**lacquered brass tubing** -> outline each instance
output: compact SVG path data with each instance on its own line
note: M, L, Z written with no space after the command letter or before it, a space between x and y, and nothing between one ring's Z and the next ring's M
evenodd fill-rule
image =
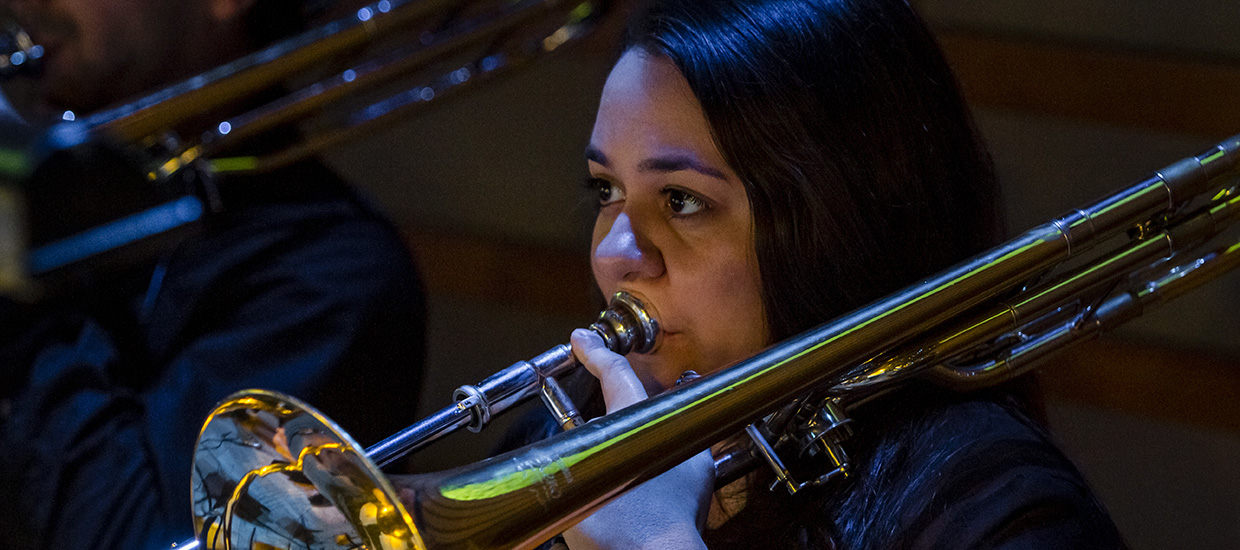
M1062 318L1078 315L1079 309L1088 305L1079 302L1116 283L1118 279L1189 250L1215 236L1240 215L1240 198L1233 197L1203 207L1185 216L1173 226L1122 247L1031 291L938 327L924 335L856 368L839 384L829 390L831 394L845 396L866 390L875 391L886 385L896 383L925 369L946 364L961 354L977 350L979 343L990 342L1008 333L1020 330L1027 324L1059 309L1063 312ZM1002 382L1012 377L997 368L944 368L970 373L966 383L965 376L935 375L939 382L966 390Z
M1100 201L1035 228L995 248L850 313L774 345L752 357L651 398L519 450L445 472L415 476L395 476L389 483L373 471L362 477L385 494L399 494L403 506L394 507L412 519L408 530L418 536L417 546L440 550L532 548L627 490L667 470L775 410L795 412L788 401L827 392L858 374L854 367L889 350L912 350L892 355L916 357L926 347L917 338L954 331L983 336L1054 306L1052 299L1070 299L1068 286L1095 290L1111 280L1111 269L1140 267L1184 243L1206 239L1234 216L1240 202L1230 198L1208 206L1205 212L1185 217L1178 212L1193 194L1208 191L1235 169L1240 141L1234 137L1201 156L1190 158ZM1141 309L1240 264L1240 243L1167 271L1149 283L1113 297L1004 354L994 373L1017 368L1057 349L1039 342L1077 341L1140 313ZM571 352L560 346L528 362L521 362L469 389L460 405L437 414L447 424L480 423L490 414L538 392L537 380L569 368ZM1103 258L1098 268L1085 267L1050 287L996 306L992 302L1066 259L1077 256L1097 242L1150 220L1183 218L1163 233ZM613 349L642 350L646 340L632 331L644 321L611 323L609 317L640 317L621 305L600 316L599 332ZM331 431L335 440L350 440L313 413L320 430ZM973 330L964 314L989 311ZM950 373L988 378L992 371ZM271 462L260 452L252 461L265 465ZM269 454L280 445L270 442L261 447ZM645 333L658 334L652 318ZM218 517L216 510L203 510L203 517ZM739 463L753 452L738 451Z
M476 386L463 386L455 392L456 403L378 443L367 450L367 456L379 466L383 466L448 434L463 428L479 431L488 423L491 417L527 400L542 394L545 381L554 379L579 366L568 345L561 344L528 361L520 361L489 377ZM659 328L656 318L639 299L626 292L618 292L589 328L601 336L609 349L623 355L631 352L642 353L650 351L656 345ZM559 392L558 401L549 406L571 406L563 392ZM553 414L568 414L564 411L553 410Z
M231 105L330 59L358 51L379 37L425 20L429 16L456 4L458 0L389 0L376 3L359 10L356 15L312 29L207 72L147 95L135 101L91 115L84 120L85 124L125 143L133 143L176 126L189 117L225 106Z
M1014 378L1036 367L1049 357L1078 343L1089 340L1144 313L1147 307L1159 304L1186 293L1240 265L1240 241L1184 263L1165 269L1161 275L1137 289L1119 294L1033 338L1000 357L980 364L953 367L939 366L930 371L931 377L936 383L966 389L982 387Z
M1172 199L1182 187L1206 188L1197 171L1178 169L1175 177L1155 176L1078 211L1038 227L1006 243L920 283L772 347L751 358L696 381L521 450L449 472L397 481L413 489L418 500L407 503L429 548L528 548L564 529L611 498L668 469L768 413L789 398L828 384L851 366L863 362L876 352L917 335L1021 283L1026 277L1082 251L1094 242L1178 206ZM1192 163L1234 168L1238 141L1233 138L1207 155L1207 162L1195 156Z
M543 16L561 2L549 2L541 0L524 0L488 16L477 24L461 29L453 29L431 44L403 48L388 56L355 66L332 78L284 97L261 108L229 119L226 133L217 128L209 129L205 141L216 147L223 147L269 131L275 127L313 115L329 105L391 81L464 49L493 39L501 33L529 24L532 20Z
M1240 197L1233 198L1203 207L1196 213L1156 236L1133 244L1109 257L1098 260L1046 289L1007 307L1011 314L1010 319L999 312L952 326L969 328L969 335L962 329L953 338L936 341L934 346L940 354L931 361L935 368L932 376L939 383L963 390L974 389L1006 381L1034 367L1032 351L1034 344L1019 343L1010 351L1011 356L948 366L944 361L968 348L967 342L988 341L1006 332L1020 330L1025 320L1038 316L1074 297L1088 296L1091 289L1147 267L1154 270L1175 266L1181 260L1171 260L1215 236L1229 224L1240 218ZM1097 305L1086 303L1051 331L1060 332L1087 319L1098 321L1104 308L1112 318L1119 315L1119 304L1128 303L1127 297L1103 307L1103 296ZM1127 292L1183 293L1201 283L1156 279L1138 278L1137 290L1121 289ZM1171 273L1193 269L1195 280L1202 281L1209 272L1201 269L1198 263L1215 262L1223 269L1229 269L1230 260L1222 250L1183 266L1171 267ZM1025 337L1040 346L1039 357L1046 355L1052 343L1069 344L1063 335L1047 339L1033 332ZM1014 368L1017 364L1011 357L1024 357L1020 371ZM1095 328L1100 332L1110 325L1097 321ZM1126 308L1151 300L1147 298ZM1159 259L1168 260L1154 264Z

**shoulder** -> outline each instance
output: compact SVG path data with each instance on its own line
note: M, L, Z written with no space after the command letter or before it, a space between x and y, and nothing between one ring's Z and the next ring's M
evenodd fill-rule
M224 211L209 222L195 244L206 250L226 249L241 255L263 251L268 258L273 251L318 249L365 263L409 256L397 228L360 193L319 162L307 162L273 173L226 179L219 184Z
M1000 394L977 398L911 398L907 410L884 415L889 424L875 440L863 487L899 497L871 510L886 518L892 546L914 548L1116 548L1124 546L1110 519L1094 497L1086 481L1040 425L1033 421L1020 405Z
M315 277L342 278L364 282L381 280L386 277L404 277L413 273L411 256L398 229L357 191L320 162L306 162L272 173L222 179L219 185L224 210L207 221L203 231L187 240L174 255L170 265L204 285L208 279L241 280L277 276L284 280L313 281ZM336 291L349 292L359 287L337 287Z
M179 345L189 334L210 331L214 327L279 326L316 320L336 326L372 325L375 317L404 319L420 316L422 288L411 255L397 228L331 172L308 165L289 173L248 177L221 187L227 209L209 220L201 232L186 239L165 261L163 276L150 289L149 336L154 348Z

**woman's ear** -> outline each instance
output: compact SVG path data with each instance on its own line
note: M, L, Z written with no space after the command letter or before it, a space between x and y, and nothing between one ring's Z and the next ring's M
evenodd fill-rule
M225 22L233 20L241 16L245 13L252 7L256 0L209 0L209 11L212 18L218 22Z

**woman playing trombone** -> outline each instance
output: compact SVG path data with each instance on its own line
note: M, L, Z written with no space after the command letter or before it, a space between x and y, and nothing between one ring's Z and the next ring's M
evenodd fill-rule
M592 241L592 268L604 296L622 289L640 297L661 315L660 345L652 354L623 357L612 353L588 330L572 334L574 353L601 382L600 396L609 413L669 388L685 371L710 372L938 271L998 242L1002 226L992 168L948 67L929 32L904 0L672 0L658 3L632 24L624 52L607 80L586 157L599 208ZM854 414L857 433L847 444L857 468L846 480L790 497L763 489L771 474L758 473L716 493L709 453L701 454L606 506L563 535L569 548L1114 548L1124 544L1072 464L1055 448L1016 389L958 396L914 383Z

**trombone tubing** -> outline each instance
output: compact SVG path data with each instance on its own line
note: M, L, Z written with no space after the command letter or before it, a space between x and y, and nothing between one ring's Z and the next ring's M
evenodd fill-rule
M1101 303L1095 308L1077 315L1013 349L1001 356L981 364L964 367L937 366L929 371L930 378L938 384L963 389L993 384L1019 376L1039 365L1041 361L1066 348L1091 339L1144 313L1146 308L1158 305L1186 293L1240 265L1240 242L1236 242L1165 270L1157 277L1145 283L1142 287L1124 292Z
M894 352L886 353L855 368L837 385L830 389L829 394L843 396L862 395L859 401L849 397L849 407L867 400L878 390L932 367L931 373L940 384L967 390L1000 383L1020 374L1007 368L1010 363L1001 359L980 365L946 366L962 355L976 351L980 343L992 342L1006 334L1021 334L1023 339L1033 338L1038 329L1029 325L1041 323L1044 315L1051 314L1057 318L1083 318L1076 309L1086 307L1091 294L1101 300L1108 291L1121 283L1121 278L1153 265L1165 265L1216 236L1240 216L1240 196L1230 193L1223 198L1190 213L1161 231L1144 234L1140 239L1095 259L1056 280L1013 298L988 307L982 312L955 319L898 346Z
M360 50L378 38L405 28L455 4L459 0L382 0L359 10L355 15L331 22L276 43L254 53L123 105L94 114L84 120L86 126L125 143L133 143L167 130L201 113L232 104L335 57Z
M530 548L566 528L611 499L683 461L767 413L792 396L826 384L841 371L966 310L1023 281L1032 274L1075 255L1098 240L1173 209L1210 188L1208 184L1235 169L1239 136L1226 140L1205 153L1173 164L1151 177L1087 207L1041 225L1008 242L919 283L781 343L711 375L528 447L462 468L404 479L401 483L414 490L414 502L406 503L423 540L433 549Z
M211 145L216 148L225 148L231 142L239 142L267 131L276 126L303 118L335 102L403 76L467 47L479 44L520 26L556 7L553 3L540 0L527 0L510 6L479 21L467 28L449 30L432 42L420 44L417 48L398 50L395 55L361 63L342 73L279 99L267 105L228 120L230 130L208 129L206 134Z
M837 384L825 391L849 411L867 403L913 377L926 376L937 384L961 391L970 391L1012 380L1039 365L1040 361L1067 347L1086 340L1141 314L1147 303L1170 300L1240 264L1240 243L1168 269L1182 254L1213 238L1240 216L1240 197L1232 196L1197 211L1171 227L1142 238L1030 292L1023 293L1014 301L1002 301L979 312L952 320L840 375ZM721 487L754 469L759 459L744 433L727 439L715 455L716 487ZM971 363L955 364L956 360L1006 336L1020 338L1014 343ZM1119 296L1106 298L1110 291L1127 275L1139 274ZM1040 329L1045 315L1058 321L1051 329ZM1160 269L1164 270L1160 277L1140 276ZM1093 307L1091 296L1102 296Z

